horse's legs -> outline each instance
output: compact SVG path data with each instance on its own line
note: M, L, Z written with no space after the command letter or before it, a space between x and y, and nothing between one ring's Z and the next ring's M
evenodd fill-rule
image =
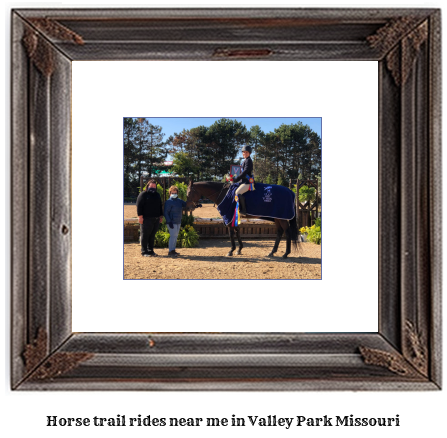
M277 226L277 235L276 240L274 246L272 250L268 255L268 257L273 257L274 253L276 253L278 249L279 244L283 233L283 230L276 220L275 219L275 223Z
M285 231L286 241L286 252L284 253L282 257L285 258L291 253L291 239L290 230L288 227Z
M230 226L227 228L229 229L229 233L231 241L231 245L232 247L230 251L228 252L227 256L232 256L233 254L233 252L236 248L234 237L234 227Z
M289 224L287 220L279 220L277 224L277 226L281 227L284 230L286 239L286 251L283 255L282 257L285 258L291 253L291 230Z
M240 235L240 229L238 226L236 229L236 234L238 241L239 245L239 249L237 250L236 255L241 255L241 250L242 252L243 244Z

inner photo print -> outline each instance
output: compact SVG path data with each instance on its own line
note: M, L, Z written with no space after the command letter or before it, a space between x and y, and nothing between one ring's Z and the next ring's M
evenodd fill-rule
M322 211L322 118L237 118L180 118L124 117L123 125L124 265L124 279L321 279Z

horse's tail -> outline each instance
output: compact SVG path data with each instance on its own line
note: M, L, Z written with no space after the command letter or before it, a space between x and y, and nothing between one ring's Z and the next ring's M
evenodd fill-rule
M294 250L297 250L300 241L299 236L299 230L297 225L297 221L296 214L293 219L289 220L289 226L291 241L293 245Z

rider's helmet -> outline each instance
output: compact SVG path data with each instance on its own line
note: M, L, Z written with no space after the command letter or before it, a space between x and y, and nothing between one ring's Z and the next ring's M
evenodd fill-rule
M251 146L243 146L242 151L242 152L246 151L250 153L251 155L252 151L252 150Z

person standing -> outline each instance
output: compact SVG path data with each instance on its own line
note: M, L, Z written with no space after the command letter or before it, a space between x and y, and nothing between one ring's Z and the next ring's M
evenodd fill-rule
M175 186L171 186L169 190L170 198L166 202L164 208L164 213L170 236L169 243L169 256L176 256L180 254L175 251L177 239L181 225L182 215L182 211L186 206L186 202L178 198L178 188Z
M252 160L250 156L252 150L250 146L245 146L242 148L242 152L244 159L242 166L241 173L238 177L234 178L233 183L241 181L240 185L236 191L236 195L238 196L240 205L240 210L241 214L246 214L246 205L245 198L243 194L249 190L250 186L249 178L252 177L253 169L253 164Z
M163 219L163 208L161 198L157 191L157 185L155 180L151 180L146 187L146 190L140 193L136 201L138 219L140 226L141 248L142 256L150 257L157 256L154 250L155 235L158 230L159 226Z

